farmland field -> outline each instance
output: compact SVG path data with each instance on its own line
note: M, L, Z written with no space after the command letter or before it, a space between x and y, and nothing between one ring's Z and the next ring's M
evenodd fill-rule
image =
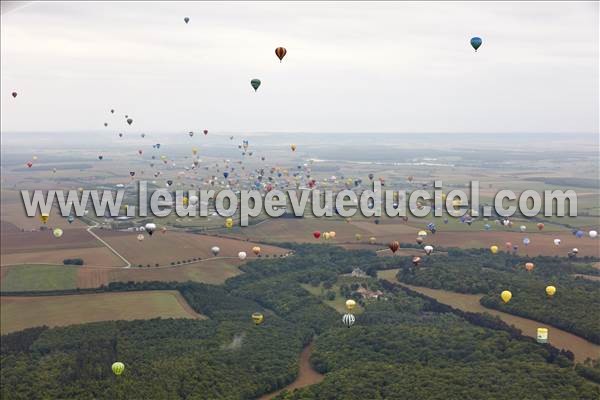
M110 293L58 296L18 297L10 297L4 296L0 298L2 307L1 324L2 334L40 325L59 326L92 322L114 320L127 320L157 318L205 318L196 314L192 314L185 302L177 291L148 291L146 292Z
M78 267L72 266L36 265L19 265L1 268L7 271L2 273L1 288L2 291L19 291L54 290L73 289L77 287L77 279Z

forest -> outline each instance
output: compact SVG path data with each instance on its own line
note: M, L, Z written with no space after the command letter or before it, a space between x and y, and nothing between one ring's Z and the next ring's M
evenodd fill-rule
M242 267L245 273L230 279L222 286L193 283L114 283L95 291L116 291L166 289L179 290L194 310L207 316L208 320L166 319L103 322L56 328L33 328L3 336L1 344L2 381L1 398L6 399L42 399L46 398L97 399L253 399L282 387L294 380L298 370L298 355L305 345L314 340L315 346L311 361L316 370L326 374L324 382L290 393L281 393L279 399L431 399L442 398L515 399L597 399L600 389L592 382L597 369L591 364L573 369L572 355L522 336L519 332L488 316L462 313L384 281L376 283L385 295L379 300L360 301L364 310L350 329L341 324L341 315L301 287L305 283L330 284L357 266L372 273L380 268L402 267L408 261L399 257L385 259L369 251L348 251L334 246L287 244L296 253L292 257L251 261ZM109 366L117 359L127 366L122 376L113 376ZM255 326L249 316L258 310L266 316L263 324Z

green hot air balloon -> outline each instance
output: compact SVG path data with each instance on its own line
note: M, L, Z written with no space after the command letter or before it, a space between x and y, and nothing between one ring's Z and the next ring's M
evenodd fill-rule
M482 39L478 37L473 37L470 41L471 46L473 47L476 52L478 49L482 44Z
M252 79L251 81L251 85L254 89L256 92L259 87L260 87L261 83L262 82L258 79Z
M114 363L113 363L111 368L114 374L118 376L122 374L125 368L125 365L121 362L116 362Z

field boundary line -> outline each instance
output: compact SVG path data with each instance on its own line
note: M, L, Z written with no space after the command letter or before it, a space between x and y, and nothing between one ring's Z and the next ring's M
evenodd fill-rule
M92 229L98 226L98 223L94 221L94 225L88 227L86 230L89 233L103 244L116 255L127 264L123 267L116 267L119 268L130 268L132 264L123 256L105 241L93 232L92 233Z

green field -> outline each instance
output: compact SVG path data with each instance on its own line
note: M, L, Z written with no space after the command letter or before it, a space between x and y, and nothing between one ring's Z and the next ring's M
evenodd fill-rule
M313 295L317 297L325 304L331 307L341 314L345 314L347 311L345 306L346 298L341 295L340 286L343 284L360 283L366 281L366 278L359 278L344 276L340 276L335 284L329 289L325 289L322 284L316 287L309 284L301 284L302 287ZM355 308L353 311L354 314L360 314L365 310L357 303ZM333 291L336 295L334 300L328 300L325 294L329 291Z
M38 291L53 290L72 289L76 288L77 278L77 267L69 266L35 265L22 265L18 266L11 266L2 279L1 288L2 292L21 291L30 291L34 290Z

